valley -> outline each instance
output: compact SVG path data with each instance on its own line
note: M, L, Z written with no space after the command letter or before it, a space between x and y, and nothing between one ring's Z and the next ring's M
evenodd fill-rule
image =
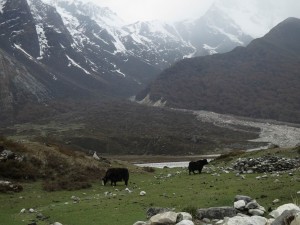
M151 210L171 208L176 218L169 225L245 225L240 220L246 220L245 224L280 224L268 213L285 204L294 205L300 218L299 198L300 166L300 35L300 4L295 0L262 1L258 0L216 0L211 2L206 11L193 18L174 21L152 20L127 23L112 10L94 1L80 0L0 0L0 224L11 225L149 225L166 224L166 222L149 222L154 218L148 214ZM129 171L129 184L120 181L114 186L101 186L102 177L109 177L111 182L121 174L106 172L111 168L123 168L110 171ZM223 213L223 206L228 206L230 214L206 218L201 214L212 206ZM188 174L188 162L206 158L203 170L201 162L193 162L200 174ZM168 14L178 2L174 0L163 10ZM174 212L190 213L189 220L183 221L183 215ZM143 0L143 10L149 10L147 4L156 2ZM161 1L156 11L161 10L167 1ZM241 206L237 205L237 198L243 198ZM249 222L256 219L264 222L259 223ZM126 12L130 0L126 0Z

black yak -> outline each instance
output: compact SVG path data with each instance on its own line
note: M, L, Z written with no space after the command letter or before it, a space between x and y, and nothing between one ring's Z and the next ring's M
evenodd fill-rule
M112 168L108 169L105 175L102 179L103 185L105 185L110 179L112 185L116 186L116 182L124 180L127 187L128 183L129 177L129 172L127 168Z
M195 162L193 161L190 162L188 168L189 172L189 176L190 175L192 171L195 175L195 171L199 171L199 175L200 174L202 170L204 165L208 164L208 163L207 159L202 159L204 160L199 160Z

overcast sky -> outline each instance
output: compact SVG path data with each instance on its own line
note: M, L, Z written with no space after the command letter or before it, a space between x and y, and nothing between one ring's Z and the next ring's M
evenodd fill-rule
M90 0L98 3L103 6L107 6L117 13L121 18L127 22L135 22L139 20L154 20L156 19L170 21L174 21L182 20L190 18L197 18L204 14L206 10L210 7L214 0Z
M198 18L205 13L215 0L89 0L97 3L102 6L107 6L117 13L121 18L127 22L135 22L139 20L154 20L156 19L170 21L174 21ZM241 6L245 5L244 10L250 7L253 11L257 7L258 14L262 14L265 10L266 16L270 15L270 10L277 8L276 13L272 16L280 14L281 17L293 16L300 17L300 0L218 0L224 5L241 7Z

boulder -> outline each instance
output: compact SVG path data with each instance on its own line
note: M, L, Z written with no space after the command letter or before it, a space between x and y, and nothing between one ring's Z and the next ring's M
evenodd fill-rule
M153 207L151 207L150 209L149 207L146 213L148 219L157 214L168 212L173 210L169 208Z
M240 195L236 195L234 199L234 202L241 200L244 200L246 204L247 204L252 201L252 198L248 196Z
M161 213L151 217L149 221L151 225L159 225L172 224L176 224L177 214L177 213L170 211L169 212Z
M280 206L275 210L272 211L269 215L276 219L278 217L286 210L295 210L300 211L300 209L297 205L290 203L289 204L285 204L281 206Z
M279 216L273 221L271 225L300 225L300 211L298 210L292 209L294 210L286 210Z
M178 215L177 222L181 221L182 220L192 220L192 215L190 213L184 212L179 212ZM181 219L178 219L179 218Z
M52 224L55 225L64 225L58 222L56 222Z
M255 201L257 200L252 200L252 201L248 203L245 207L247 209L256 209L260 207L260 205Z
M239 210L243 210L245 208L246 204L247 203L243 200L239 200L235 202L234 203L234 208L238 209Z
M267 223L267 219L263 217L258 216L246 217L239 216L235 216L235 217L230 218L223 223L223 225L266 225Z
M233 217L237 215L237 211L235 208L231 207L213 207L209 208L203 209L198 209L196 213L196 218L201 220L201 219L205 218L212 219L222 219L225 217Z
M194 225L194 223L190 220L183 220L178 223L175 225Z
M266 211L264 211L260 209L249 209L248 213L251 215L259 216L263 216L265 212Z

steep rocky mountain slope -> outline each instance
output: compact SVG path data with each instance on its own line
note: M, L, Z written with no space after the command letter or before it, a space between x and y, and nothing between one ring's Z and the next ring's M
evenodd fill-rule
M144 101L153 103L158 101L162 104L172 107L212 111L223 113L294 122L300 123L300 103L299 99L300 93L300 74L299 70L300 60L300 46L298 41L300 37L300 20L295 18L289 18L279 24L263 37L253 41L246 47L239 47L228 53L182 60L173 66L167 69L145 90L137 96L138 100L144 99Z
M139 22L127 25L114 13L109 9L75 0L74 1L58 0L2 0L0 7L0 45L2 61L1 94L1 117L12 116L25 105L32 105L37 104L43 107L48 100L61 101L67 99L98 98L116 97L127 98L141 90L163 70L179 60L197 55L214 54L212 53L227 51L237 45L246 45L251 38L241 32L238 26L223 14L222 24L218 24L214 18L217 13L217 9L213 8L201 19L191 22L185 22L174 24L169 24L157 21L145 22ZM23 79L16 83L16 78L23 77ZM13 70L19 67L23 69Z

